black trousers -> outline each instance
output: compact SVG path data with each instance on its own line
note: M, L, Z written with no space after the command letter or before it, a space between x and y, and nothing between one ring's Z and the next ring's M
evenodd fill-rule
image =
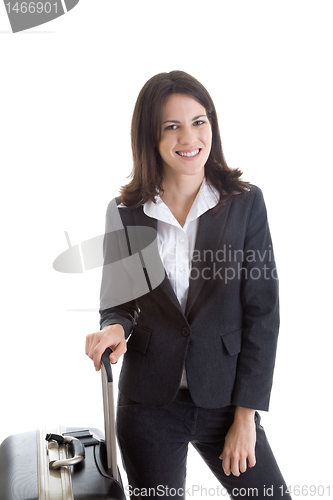
M233 422L235 406L216 409L209 409L197 407L191 398L188 390L181 389L172 403L166 407L159 408L134 402L119 393L117 416L117 434L123 462L128 478L128 490L131 500L152 499L164 497L183 500L186 496L186 466L188 443L192 444L202 457L223 487L228 491L230 498L263 499L291 499L290 495L286 493L286 485L267 440L264 430L260 423L260 416L257 411L255 415L256 427L256 465L237 477L232 475L228 476L223 472L222 463L219 457L223 449L225 436ZM198 474L197 484L192 486L188 492L188 497L200 494L201 487L201 496L212 496L212 491L206 492L200 482L200 473ZM220 489L215 495L225 497L225 490Z

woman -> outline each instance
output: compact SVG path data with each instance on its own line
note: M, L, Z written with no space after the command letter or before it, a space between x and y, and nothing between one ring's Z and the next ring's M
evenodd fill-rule
M115 363L125 353L120 377L117 418L118 440L128 478L131 498L185 497L186 456L189 442L195 447L232 498L290 498L284 481L266 439L257 410L268 410L279 324L277 277L263 196L259 188L240 180L241 171L228 168L223 155L215 107L207 90L195 79L181 70L156 75L147 82L139 94L132 120L132 144L134 165L131 182L122 188L117 213L126 231L126 238L122 238L110 203L106 217L105 258L101 294L101 330L86 337L86 352L99 370L101 354L111 346L110 362ZM108 262L114 262L114 241L106 236L118 233L118 257L125 257L128 241L129 254L139 253L149 288L146 292L135 292L135 277L126 264L122 264L130 290L133 284L133 297L122 304L116 292L117 282L108 272ZM142 256L145 243L130 244L128 231L135 226L156 229L158 255L165 269L164 281L153 284L154 274L149 267L149 259Z

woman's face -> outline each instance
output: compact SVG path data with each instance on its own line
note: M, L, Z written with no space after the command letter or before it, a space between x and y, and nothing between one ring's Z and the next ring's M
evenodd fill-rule
M163 169L164 176L175 176L184 175L197 176L203 179L204 175L204 167L210 154L212 139L212 132L210 122L206 114L206 110L200 103L190 96L182 94L173 94L167 100L162 109L162 124L161 137L158 148L162 159Z

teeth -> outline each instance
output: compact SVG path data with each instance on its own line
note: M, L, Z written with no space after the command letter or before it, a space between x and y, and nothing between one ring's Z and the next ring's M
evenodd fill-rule
M198 148L198 150L188 153L181 152L177 152L180 156L187 157L192 157L197 155L197 153L198 155L200 150Z

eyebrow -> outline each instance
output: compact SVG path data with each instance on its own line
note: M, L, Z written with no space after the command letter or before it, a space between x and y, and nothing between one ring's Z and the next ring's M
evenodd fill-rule
M168 120L164 122L161 124L170 123L175 123L179 124L180 122L176 120ZM195 116L192 120L193 121L194 121L202 117L206 117L207 119L207 115L202 114L202 115Z

